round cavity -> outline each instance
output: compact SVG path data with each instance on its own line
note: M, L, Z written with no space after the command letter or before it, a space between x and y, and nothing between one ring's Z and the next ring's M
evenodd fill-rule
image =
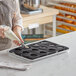
M38 49L34 48L33 47L32 51L38 51Z
M16 54L19 55L23 54L22 53L22 51L18 50L17 50L13 52Z
M32 45L35 47L39 47L39 45L37 44Z
M40 49L44 49L43 50L48 48L45 46L41 46Z
M23 54L28 54L30 52L26 51L23 51Z
M42 48L48 48L46 46L42 46Z
M46 47L48 45L46 44L42 45L39 46L43 47Z
M40 53L47 53L44 51L40 51Z
M14 50L23 50L21 48L17 48Z
M41 42L40 44L44 45L49 43L45 42Z
M62 46L58 46L57 48L59 51L63 51L64 48Z
M29 57L28 54L22 54L22 57L27 58Z
M31 54L31 56L35 56L34 57L38 55L36 54Z
M32 49L22 49L22 51L30 51Z
M63 49L63 47L61 46L56 47L59 49Z
M48 46L51 47L56 46L52 44L50 45Z
M54 51L56 51L56 49L51 49L53 48L49 49L49 52Z

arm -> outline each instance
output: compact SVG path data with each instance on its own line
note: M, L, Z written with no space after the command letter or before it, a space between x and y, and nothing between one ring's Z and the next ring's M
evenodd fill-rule
M21 41L21 42L25 42L22 40L21 34L22 29L23 31L23 25L22 27L23 24L22 17L20 13L19 2L20 1L16 0L16 12L14 13L13 22L13 31ZM18 45L19 45L18 41L13 40L15 41L14 42Z
M21 27L22 31L24 29L22 25L23 25L23 22L22 17L20 13L19 0L16 0L16 12L14 13L13 22L13 28L19 26L17 27Z

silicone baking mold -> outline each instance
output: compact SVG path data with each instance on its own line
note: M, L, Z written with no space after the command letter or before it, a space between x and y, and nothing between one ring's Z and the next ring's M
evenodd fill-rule
M14 53L14 54L19 56L25 58L32 60L34 60L38 58L44 57L45 56L50 55L64 51L70 48L68 48L68 47L57 44L49 41L43 40L45 41L42 41L35 43L27 45L30 47L28 48L20 47L13 49L8 52L13 53Z

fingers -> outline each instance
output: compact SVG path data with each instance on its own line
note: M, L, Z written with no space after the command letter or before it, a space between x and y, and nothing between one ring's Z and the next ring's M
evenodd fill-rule
M21 36L19 36L20 41L23 43L24 43L24 42Z
M15 28L13 31L19 39L20 39L21 43L25 43L24 42L21 36L21 30L18 29L20 28ZM17 45L17 42L16 43Z
M12 41L17 45L20 46L20 43L16 40Z
M17 45L20 46L21 44L16 40L12 41ZM23 43L25 42L23 41L22 37L19 36L20 41Z
M4 29L2 28L0 28L0 35L3 39L4 37Z
M20 35L17 33L15 33L18 38L20 39L21 43L24 43L23 39L22 39L21 35ZM20 46L21 44L16 40L12 41L17 45Z
M4 30L3 28L2 34L2 38L4 38Z
M21 43L25 43L24 42L21 36L19 34L18 38L20 39ZM12 41L17 45L20 46L21 44L16 40Z
M15 40L13 41L16 45L20 46L19 42Z
M20 34L17 32L15 33L18 38L19 38L22 43L24 43L23 38L22 40L21 34Z

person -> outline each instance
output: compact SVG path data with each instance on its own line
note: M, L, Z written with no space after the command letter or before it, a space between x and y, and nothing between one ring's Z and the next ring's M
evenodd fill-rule
M21 41L23 43L24 42L21 36L21 31L23 30L22 21L22 17L20 13L19 2L19 0L0 0L0 47L0 51L3 50L10 48L12 44L11 40L5 37L4 35L4 31L5 29L1 27L3 25L9 26L11 29ZM12 41L17 45L20 45L18 41L16 40Z

